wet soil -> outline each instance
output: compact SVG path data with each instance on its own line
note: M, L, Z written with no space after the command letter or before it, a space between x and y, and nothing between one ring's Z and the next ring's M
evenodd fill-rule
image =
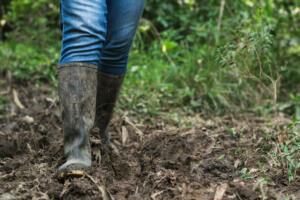
M225 117L221 119L205 120L195 117L191 117L196 123L190 127L181 127L175 126L167 120L158 119L148 123L146 117L143 124L138 124L135 116L127 116L121 111L116 114L110 126L113 146L103 146L95 128L91 134L93 165L92 172L83 177L70 179L63 181L59 180L56 175L58 166L64 162L62 132L60 117L56 95L53 88L45 86L37 87L28 83L18 83L5 83L1 86L0 95L2 95L1 104L6 105L0 112L1 117L0 122L0 199L133 199L201 199L206 200L217 199L281 199L285 196L292 195L296 198L300 198L299 190L300 186L299 181L289 183L285 169L275 166L267 159L267 155L262 149L271 147L263 141L264 133L268 132L268 120L251 117L246 120L237 120L231 117ZM288 118L283 117L270 120L279 128L290 122ZM16 97L24 107L22 110ZM262 159L266 160L262 168ZM269 181L262 181L266 176ZM244 169L249 170L246 175Z

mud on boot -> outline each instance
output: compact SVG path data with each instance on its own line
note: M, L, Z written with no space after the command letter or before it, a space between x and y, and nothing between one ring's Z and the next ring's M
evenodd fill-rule
M81 176L88 172L91 167L91 150L89 138L89 133L92 129L95 117L97 83L97 69L95 65L80 63L69 63L59 65L58 80L58 90L60 101L60 105L62 120L62 124L64 136L64 153L66 157L66 162L59 167L59 178L64 178L68 176Z

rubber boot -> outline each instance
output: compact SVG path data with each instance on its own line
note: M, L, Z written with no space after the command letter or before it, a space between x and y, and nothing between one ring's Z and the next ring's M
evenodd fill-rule
M96 111L96 115L95 126L99 128L100 135L102 143L105 144L110 144L109 132L108 132L107 128L113 114L113 110L117 100L125 75L126 74L120 75L113 75L107 74L100 72L98 72L97 90Z
M91 153L89 137L89 133L93 126L95 118L97 83L97 69L94 65L82 63L69 63L67 64L63 64L59 66L58 79L58 90L60 101L60 105L62 120L62 124L64 136L64 153L66 157L66 162L59 167L59 178L64 178L67 176L81 176L91 168Z

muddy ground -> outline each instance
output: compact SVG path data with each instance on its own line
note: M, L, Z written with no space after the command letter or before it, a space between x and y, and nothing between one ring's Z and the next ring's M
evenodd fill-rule
M0 122L0 199L133 199L201 199L206 200L247 199L251 200L260 199L283 199L288 196L300 199L300 185L299 180L289 183L285 169L274 165L267 155L262 149L267 148L263 133L271 132L270 123L280 132L283 127L291 121L286 117L279 117L268 119L262 119L255 117L237 120L232 117L225 117L221 119L205 120L195 117L190 118L196 124L191 127L175 127L170 121L161 119L147 121L146 116L143 124L137 124L137 117L127 116L121 110L114 118L110 127L114 148L102 145L96 129L91 134L91 139L93 159L93 172L83 177L61 181L57 179L56 172L57 167L64 162L62 134L58 106L56 102L57 97L53 88L44 86L39 88L27 83L8 83L4 81L0 89L1 101L5 106L0 112L1 117ZM277 141L277 136L273 135L272 141ZM262 168L262 158L264 164Z

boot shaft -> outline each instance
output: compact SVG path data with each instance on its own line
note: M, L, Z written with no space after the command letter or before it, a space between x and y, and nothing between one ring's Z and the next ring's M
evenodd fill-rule
M95 126L99 128L100 132L100 134L103 143L108 143L109 138L108 137L107 127L111 119L113 114L113 110L117 101L120 91L125 75L125 74L118 76L114 75L110 75L99 72L98 73L97 77L98 81L97 92L96 109Z
M95 115L97 83L97 70L96 66L83 63L67 63L59 66L58 79L58 91L60 100L60 104L64 137L64 151L68 160L77 159L81 159L90 161L90 154L89 133L93 126Z

